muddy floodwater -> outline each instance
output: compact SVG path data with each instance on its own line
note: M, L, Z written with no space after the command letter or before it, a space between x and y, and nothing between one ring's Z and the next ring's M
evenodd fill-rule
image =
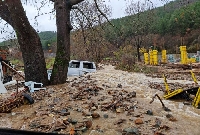
M197 109L190 105L183 104L183 101L169 100L164 100L163 97L164 92L157 89L153 89L149 87L149 83L152 82L163 83L163 78L154 78L148 77L144 74L140 73L131 73L119 70L115 70L113 66L108 65L94 73L89 74L82 77L72 77L68 78L67 83L62 85L50 86L47 87L46 93L40 94L35 93L35 103L32 105L25 105L15 109L10 113L0 113L0 127L5 128L10 128L43 132L56 132L64 134L69 134L71 129L75 130L76 134L91 135L113 135L130 134L153 135L200 135L200 109ZM150 105L150 102L155 94L157 94L161 97L164 104L170 111L165 111L157 97ZM194 83L188 80L168 80L169 83L173 83L177 82L185 85Z

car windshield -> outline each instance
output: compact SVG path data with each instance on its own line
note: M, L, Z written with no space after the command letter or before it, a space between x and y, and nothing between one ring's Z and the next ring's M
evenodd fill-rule
M69 67L72 68L79 68L80 66L80 62L71 62L70 64L69 62Z

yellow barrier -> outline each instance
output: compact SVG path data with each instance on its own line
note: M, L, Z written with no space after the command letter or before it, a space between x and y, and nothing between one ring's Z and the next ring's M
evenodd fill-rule
M149 64L152 65L153 65L153 51L151 49L149 52L150 57L150 61Z
M186 46L180 46L181 56L181 64L187 64L188 57L187 56Z
M153 50L153 65L158 65L158 51L157 50Z
M194 107L198 108L198 106L200 102L200 87L199 87L194 100L192 104Z
M166 50L162 50L162 63L167 63L167 59Z
M149 58L148 53L144 53L144 61L147 66L149 63Z
M195 63L196 62L196 58L191 58L187 60L187 63Z

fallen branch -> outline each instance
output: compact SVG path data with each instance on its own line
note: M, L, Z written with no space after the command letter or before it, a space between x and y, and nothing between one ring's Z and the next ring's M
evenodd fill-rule
M150 104L153 102L156 97L157 96L161 103L164 110L167 111L172 111L170 109L165 106L161 99L158 95L159 94L155 94L152 98L152 101L151 99Z

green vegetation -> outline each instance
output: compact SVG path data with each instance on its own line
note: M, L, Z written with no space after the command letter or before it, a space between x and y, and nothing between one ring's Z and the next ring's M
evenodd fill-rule
M53 63L54 65L55 58L50 58L46 59L46 68L49 69L53 68Z
M42 45L42 46L44 50L48 50L49 48L52 44L52 43L56 42L57 38L57 36L56 38L57 33L52 31L43 31L45 32L40 32L39 35Z

